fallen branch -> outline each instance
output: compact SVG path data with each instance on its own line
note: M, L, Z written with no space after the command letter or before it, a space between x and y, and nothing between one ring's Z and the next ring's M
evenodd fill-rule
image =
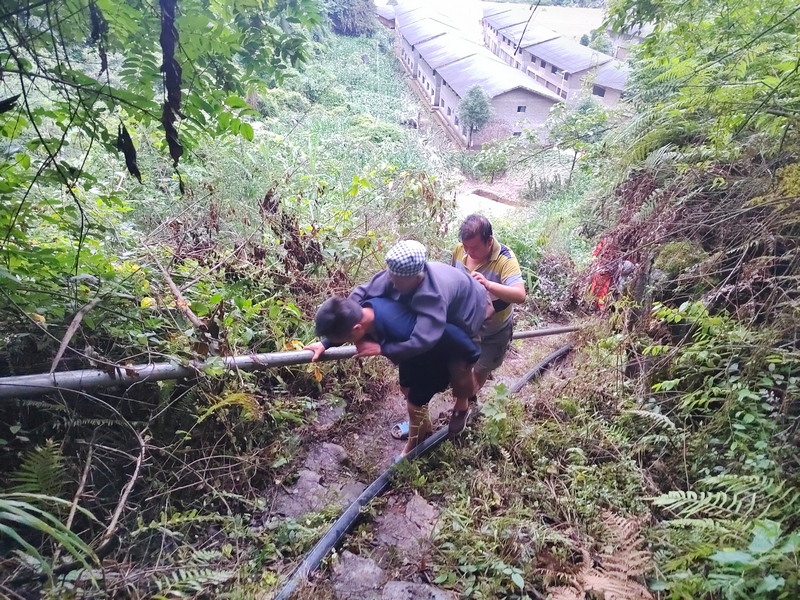
M181 291L175 283L167 271L148 248L148 252L158 268L169 287L174 298L178 308L197 330L207 332L207 325L193 313Z
M61 341L58 351L53 361L49 372L54 373L68 346L71 338L77 330L84 316L102 300L102 296L97 296L79 310L74 317Z
M118 522L133 488L139 475L143 463L146 450L146 444L140 433L136 432L136 436L140 446L140 451L136 461L135 469L128 482L123 489L120 500L112 516L111 520L101 541L101 546L111 541L115 536Z
M90 445L83 471L80 479L78 488L75 494L65 526L67 530L70 530L75 516L80 498L82 496L88 476L93 456L94 446L94 436ZM54 555L53 564L57 564L60 552L60 547Z

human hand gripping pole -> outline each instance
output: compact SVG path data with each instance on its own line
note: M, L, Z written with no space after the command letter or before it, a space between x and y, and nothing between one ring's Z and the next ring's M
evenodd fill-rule
M370 340L363 339L356 343L356 348L357 352L354 357L357 358L372 356L380 356L382 353L382 349L380 344Z
M312 358L312 362L317 362L324 352L325 352L326 348L322 342L314 342L314 343L304 346L303 350L310 350L314 352L314 354Z

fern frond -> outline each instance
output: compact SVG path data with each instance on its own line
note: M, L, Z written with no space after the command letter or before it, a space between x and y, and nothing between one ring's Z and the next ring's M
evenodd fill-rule
M263 416L263 410L258 400L254 395L241 392L236 392L227 395L223 398L214 398L214 403L199 415L197 423L199 424L221 409L232 406L237 406L241 407L244 418L248 420L261 420Z
M27 494L40 494L48 496L57 497L61 495L66 479L66 472L60 447L51 440L47 440L46 445L37 447L26 453L19 468L10 476L11 485L8 491L12 493Z
M53 427L58 430L64 430L76 427L92 427L92 428L117 426L129 428L129 427L140 428L146 426L148 423L144 421L124 421L116 419L77 419L65 418L53 422Z
M771 504L765 507L759 500L758 495L733 493L729 494L723 491L709 492L681 491L672 491L653 499L655 505L664 507L672 511L680 518L691 518L697 516L702 516L716 518L759 518L765 516L769 511Z
M551 588L548 591L548 600L583 600L585 596L584 592L575 588L560 586Z
M646 435L641 438L634 444L633 449L634 452L645 452L661 448L671 442L671 438L665 435L657 434Z
M652 596L646 586L642 584L627 578L623 579L619 579L615 577L602 574L588 574L585 579L585 590L591 592L598 592L606 600L651 600Z
M676 426L668 417L662 414L644 410L634 409L623 411L623 415L628 415L642 419L643 419L652 423L657 427L667 429L671 431L676 431Z
M708 489L717 489L725 493L752 499L752 503L758 510L757 517L762 518L770 516L779 518L787 514L794 514L800 507L800 489L787 484L786 481L777 481L773 478L759 475L734 475L729 474L707 477L697 482L698 486Z
M633 219L637 223L641 223L645 221L654 214L658 207L659 201L663 194L663 190L659 188L653 190L643 202Z
M674 144L668 143L663 146L652 151L645 160L644 166L647 170L656 172L660 170L664 167L669 167L676 154Z
M189 564L196 566L207 566L223 556L219 550L198 550L193 553L189 559Z
M171 574L155 581L155 585L161 593L154 595L154 598L161 598L165 600L169 598L195 596L206 590L226 583L232 579L235 575L234 571L210 569L179 569Z
M643 548L645 541L640 535L641 524L637 518L625 518L606 511L601 517L606 532L603 549L596 562L586 549L582 550L583 560L581 570L570 577L570 587L556 587L551 589L548 598L552 600L581 600L587 596L604 598L608 600L652 600L652 596L643 581L643 577L652 567L652 554Z

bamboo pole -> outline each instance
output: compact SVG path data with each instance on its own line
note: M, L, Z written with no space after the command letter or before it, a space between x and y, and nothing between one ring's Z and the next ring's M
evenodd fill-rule
M206 362L192 361L185 365L173 362L115 366L104 369L91 369L56 372L45 374L14 376L0 378L0 400L4 399L39 396L58 390L84 391L109 387L130 387L140 383L174 379L193 378L202 373ZM253 371L310 363L314 353L309 350L270 353L222 357L225 367L232 370ZM523 339L561 334L576 331L578 327L570 326L518 332L514 333L514 339ZM321 361L343 360L354 357L355 349L352 345L328 349L321 357Z

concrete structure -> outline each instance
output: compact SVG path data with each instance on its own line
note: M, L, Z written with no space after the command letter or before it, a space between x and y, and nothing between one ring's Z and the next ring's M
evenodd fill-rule
M490 97L495 119L505 122L513 134L518 135L526 125L540 125L544 123L552 106L560 101L559 97L531 80L516 69L499 63L496 59L480 55L474 55L439 67L436 71L441 77L440 100L438 108L447 122L466 144L468 132L459 120L458 107L469 89L476 85L480 86Z
M544 125L552 107L570 95L563 84L565 77L541 76L542 83L537 82L534 73L540 68L530 53L524 55L524 48L547 48L547 43L565 41L552 31L528 23L529 11L487 9L484 25L487 40L494 41L494 53L462 37L444 16L433 12L420 3L395 5L394 16L397 53L418 94L430 106L434 118L442 124L454 140L466 145L470 133L459 119L459 105L472 86L478 86L489 96L494 118L480 134L485 139L505 135L519 135L524 128ZM600 63L595 56L593 60L585 61L585 71L596 67ZM606 89L602 94L610 99L615 96ZM531 68L534 72L533 78L527 75ZM578 53L588 50L580 45ZM550 54L556 54L551 47Z
M558 34L554 31L525 22L500 29L497 33L497 50L495 54L501 58L505 63L527 73L527 69L530 64L530 53L525 53L523 48L558 38Z
M618 60L612 60L600 66L596 69L595 76L592 88L592 93L602 99L603 104L610 107L615 105L623 96L630 70L627 64Z
M594 68L613 60L611 56L594 50L566 38L556 38L551 40L523 48L523 60L529 65L526 69L527 74L541 84L564 99L569 100L579 94L586 78Z
M653 33L654 29L654 25L650 23L646 23L641 25L619 33L614 32L611 28L606 29L611 39L613 47L612 54L615 58L622 60L626 59L630 53L632 47L643 42L646 37Z
M405 3L400 5L394 6L395 16L395 23L396 29L400 29L418 20L431 16L431 11L420 3Z
M417 45L447 33L458 35L458 30L443 22L432 18L426 18L414 21L402 27L398 23L400 59L411 75L415 79L419 77L419 53L416 49ZM430 88L432 81L428 81L426 85Z
M534 25L529 9L494 7L484 10L483 26L485 43L490 50L507 64L520 70L542 86L566 100L572 100L591 82L593 92L600 97L605 105L612 106L622 97L629 69L608 55L581 45L576 41L560 36L556 32ZM595 77L600 77L600 82L595 84Z
M441 91L444 81L438 69L454 62L476 56L481 56L494 60L500 65L500 61L484 47L451 33L447 33L417 45L416 49L419 55L418 70L418 78L421 86L425 91L432 106L441 107L442 102Z
M484 10L483 26L484 42L487 47L496 55L500 46L500 42L498 38L500 30L515 25L526 24L530 17L530 11L517 9L508 9L500 11L490 8Z
M381 24L390 29L395 29L395 10L394 6L386 5L376 7L376 12L378 20Z

